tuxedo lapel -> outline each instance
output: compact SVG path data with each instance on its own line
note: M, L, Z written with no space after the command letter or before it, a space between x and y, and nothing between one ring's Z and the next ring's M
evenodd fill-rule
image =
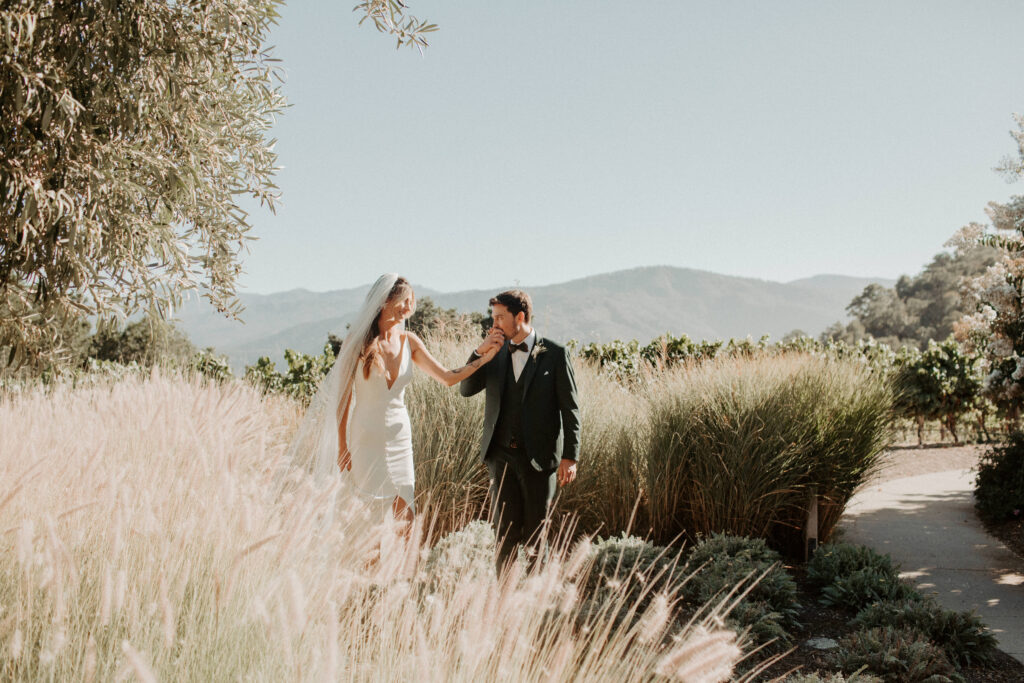
M496 363L494 371L498 379L497 394L500 398L504 390L507 374L507 367L510 362L509 342L506 341L501 350L496 355L492 362Z
M526 365L524 367L521 379L523 385L522 390L524 399L537 369L538 362L537 357L539 355L538 350L543 348L542 343L543 339L538 336L536 340L534 349L529 355Z

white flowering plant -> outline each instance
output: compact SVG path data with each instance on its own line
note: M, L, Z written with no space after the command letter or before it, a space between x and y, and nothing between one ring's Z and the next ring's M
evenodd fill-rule
M999 259L980 276L965 280L960 291L970 311L955 326L955 335L965 343L969 351L981 356L980 367L984 372L984 391L1006 417L1014 420L1019 417L1021 399L1024 394L1024 196L1014 196L1006 204L990 203L986 211L991 221L990 227L973 223L961 229L947 244L960 251L980 245L995 247L1000 251Z

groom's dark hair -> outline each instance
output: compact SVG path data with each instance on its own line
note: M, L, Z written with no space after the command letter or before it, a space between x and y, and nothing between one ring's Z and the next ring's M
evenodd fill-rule
M498 304L505 306L513 316L517 315L520 311L524 313L524 322L529 323L532 317L532 301L529 294L521 290L515 289L502 292L490 299L489 304L491 306Z

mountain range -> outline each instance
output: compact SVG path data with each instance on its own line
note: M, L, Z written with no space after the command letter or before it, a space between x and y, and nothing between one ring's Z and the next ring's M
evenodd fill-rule
M893 280L833 275L820 275L784 283L718 274L694 269L660 266L617 271L540 287L523 287L532 295L535 311L535 326L545 335L558 340L576 339L581 342L639 339L642 343L668 331L676 335L684 333L695 339L723 339L767 334L776 339L796 329L815 335L836 321L849 319L844 307L871 282L891 287ZM341 334L360 306L370 285L321 293L298 289L270 294L241 294L244 324L219 316L205 300L189 299L177 314L178 323L198 347L214 347L218 353L227 355L236 370L264 355L279 362L286 347L307 353L320 353L330 331ZM416 285L417 298L430 297L437 305L465 312L486 312L488 299L499 290L470 290L458 292L441 292Z

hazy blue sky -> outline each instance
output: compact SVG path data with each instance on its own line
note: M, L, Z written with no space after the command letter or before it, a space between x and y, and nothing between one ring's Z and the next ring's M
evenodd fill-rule
M679 2L412 0L412 12L441 25L424 55L402 49L367 25L357 27L352 0L291 0L272 39L288 74L285 91L292 105L276 126L283 202L276 216L255 211L252 251L245 259L244 291L264 293L299 287L322 291L366 284L387 270L440 290L545 284L642 265L665 264L784 281L819 273L886 276L918 271L962 223L984 219L984 204L1024 191L991 171L1001 158L1014 152L1012 113L1023 112L1024 2L913 2Z

